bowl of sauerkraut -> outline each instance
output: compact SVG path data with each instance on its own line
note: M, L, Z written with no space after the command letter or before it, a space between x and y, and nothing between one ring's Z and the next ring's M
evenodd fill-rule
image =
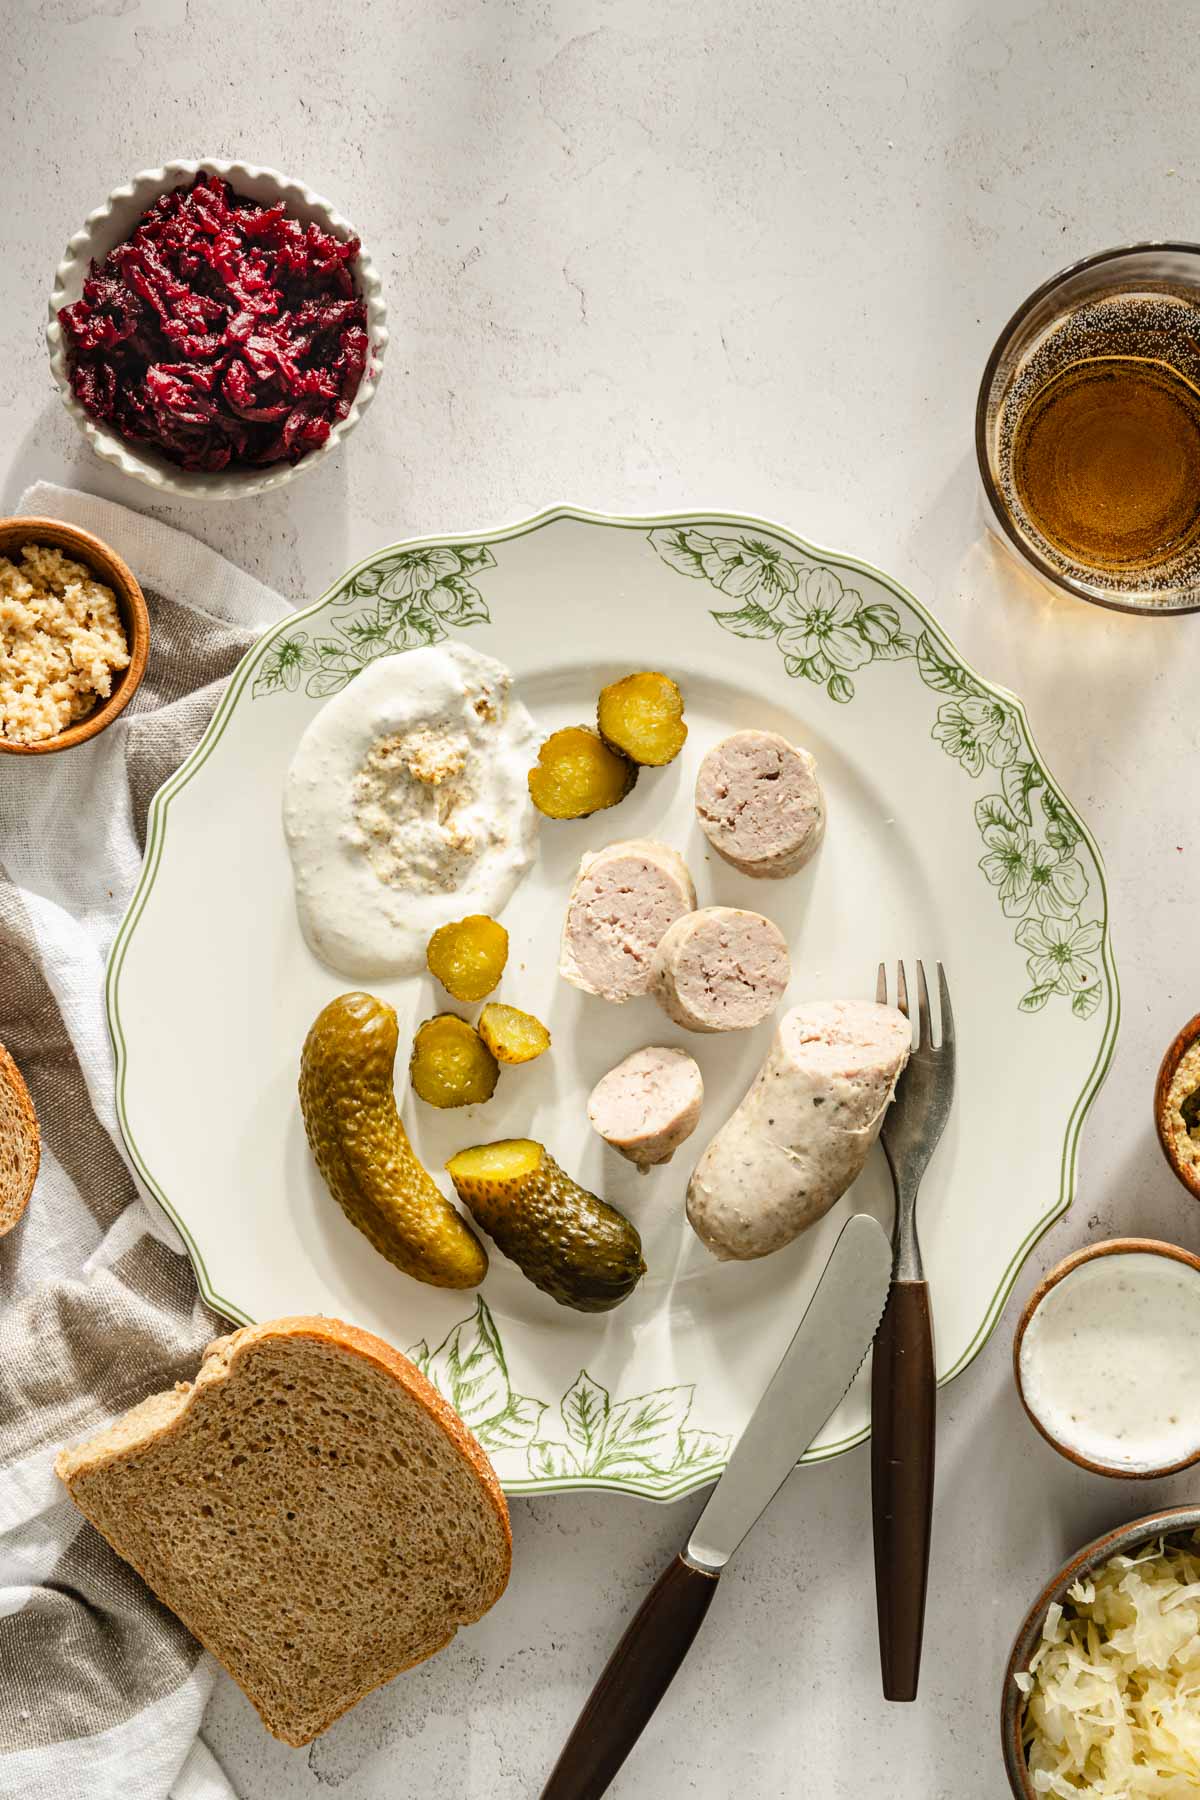
M1042 1592L1021 1625L1006 1672L1002 1711L1002 1733L1006 1766L1015 1800L1078 1800L1193 1800L1200 1791L1200 1506L1150 1514L1094 1541L1069 1560Z

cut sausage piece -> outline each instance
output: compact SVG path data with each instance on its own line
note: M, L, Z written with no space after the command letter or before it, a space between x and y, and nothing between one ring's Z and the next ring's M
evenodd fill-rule
M601 1078L593 1090L588 1103L588 1120L599 1135L644 1173L652 1166L666 1163L697 1126L703 1102L703 1081L699 1067L689 1054L678 1048L652 1046L634 1052Z
M813 856L825 832L825 807L812 756L773 731L745 730L725 738L708 752L699 769L694 802L701 827L719 855L740 871L753 877L780 878L796 873Z
M645 838L614 843L599 852L584 854L569 898L561 942L559 972L573 986L619 1004L650 989L653 953L669 925L695 907L695 891L689 871L680 856L666 845Z
M700 909L676 921L663 936L654 957L653 993L670 1018L691 1031L710 1033L751 1028L770 1014L784 993L791 975L787 943L777 926L763 916L747 910L715 906Z
M741 1105L705 1150L688 1185L687 1208L690 1223L707 1247L721 1260L758 1258L781 1248L823 1216L845 1192L861 1171L911 1049L911 1024L900 1012L870 1002L836 1001L799 1004L784 1015L774 1044Z

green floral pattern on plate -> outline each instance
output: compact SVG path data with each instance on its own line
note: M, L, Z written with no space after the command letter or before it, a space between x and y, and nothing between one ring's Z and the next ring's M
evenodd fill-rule
M716 1478L729 1456L731 1437L698 1428L690 1422L695 1387L684 1383L613 1401L608 1390L582 1370L554 1408L549 1402L513 1392L501 1342L488 1307L480 1297L472 1316L456 1324L433 1351L423 1339L406 1353L466 1422L486 1450L500 1461L505 1485L584 1482L589 1486L615 1485L652 1495Z
M712 535L691 527L654 530L648 537L661 558L680 573L707 581L741 605L711 613L718 625L742 638L775 638L789 675L824 685L831 700L847 704L857 691L850 675L874 661L889 661L915 654L914 641L902 632L899 611L887 602L865 605L860 592L846 589L835 572L822 566L788 559L779 549L757 538Z
M306 611L271 628L234 674L202 742L150 804L143 875L116 938L108 968L108 1013L117 1062L115 1103L136 1171L186 1243L204 1300L227 1318L248 1324L255 1315L241 1286L249 1263L230 1261L223 1244L202 1238L211 1218L205 1205L175 1196L179 1168L147 1131L152 1108L137 1047L146 1009L124 1003L145 972L134 973L148 906L162 898L161 868L185 828L176 829L175 800L247 726L298 729L314 701L345 686L370 661L488 620L479 576L501 562L516 605L530 606L517 547L562 524L623 535L635 554L706 583L721 630L765 644L773 637L792 677L810 682L817 707L861 697L904 706L913 697L882 686L881 662L916 664L918 698L929 697L931 741L964 770L964 801L979 801L980 867L1029 967L1027 1011L1069 994L1076 1013L1098 1012L1091 1047L1070 1027L1089 1069L1073 1095L1045 1208L1032 1207L1003 1268L982 1281L982 1309L943 1382L967 1367L992 1332L1028 1251L1074 1196L1080 1129L1110 1062L1119 1016L1119 984L1099 919L1106 918L1103 866L1091 837L1060 797L1032 743L1019 702L973 675L919 601L864 564L817 549L767 521L738 516L608 519L561 507L472 544L423 541L381 549L350 571ZM516 1316L503 1322L507 1354L486 1303L446 1329L465 1299L443 1294L432 1314L425 1295L420 1316L428 1338L409 1352L477 1430L509 1491L541 1494L596 1487L667 1501L714 1480L735 1440L697 1425L693 1415L738 1429L739 1409L720 1402L690 1360L651 1352L647 1364L609 1357L606 1338L569 1314L535 1334ZM804 1460L835 1457L866 1435L861 1422ZM648 1386L662 1373L697 1375L698 1383ZM284 693L291 701L246 708L248 698ZM744 652L752 661L773 653L751 641ZM393 1339L390 1311L375 1326Z
M311 636L302 630L275 638L255 677L252 692L254 698L304 687L309 697L324 698L339 692L365 666L379 657L446 639L448 629L489 622L490 615L474 577L496 564L486 545L422 547L384 556L350 576L334 597L334 602L369 602L329 621L334 635Z
M999 777L1000 792L986 794L975 802L975 819L986 850L979 865L1007 917L1015 920L1014 941L1025 953L1029 986L1018 1002L1022 1012L1037 1013L1054 996L1069 998L1074 1015L1088 1020L1100 1007L1104 983L1093 957L1103 941L1103 922L1084 917L1091 884L1078 853L1080 833L1071 815L1048 785L1027 743L1019 710L983 687L942 649L918 617L908 632L898 606L885 602L868 604L829 567L790 556L767 539L689 525L651 530L647 537L660 558L679 573L705 582L738 605L710 611L715 623L738 637L774 641L789 675L821 685L834 703L848 704L857 694L852 676L879 662L912 661L924 686L946 697L938 706L930 735L975 780Z

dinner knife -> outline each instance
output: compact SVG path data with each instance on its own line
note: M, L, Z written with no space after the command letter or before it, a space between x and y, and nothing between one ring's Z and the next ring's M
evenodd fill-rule
M852 1217L843 1228L801 1322L697 1522L686 1549L669 1565L628 1627L595 1686L543 1790L541 1800L596 1800L604 1794L670 1685L706 1615L721 1572L846 1393L870 1347L887 1302L892 1258L888 1238L877 1220L865 1214Z

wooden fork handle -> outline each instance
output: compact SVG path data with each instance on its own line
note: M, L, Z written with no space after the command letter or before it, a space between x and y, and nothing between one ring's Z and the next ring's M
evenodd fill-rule
M597 1682L545 1786L540 1800L596 1800L604 1794L655 1710L677 1672L705 1616L717 1586L717 1575L697 1569L679 1555L661 1576L622 1637Z
M925 1281L894 1281L873 1348L871 1469L875 1575L883 1693L889 1701L913 1701L917 1696L927 1589L935 1470L936 1379L929 1291Z

